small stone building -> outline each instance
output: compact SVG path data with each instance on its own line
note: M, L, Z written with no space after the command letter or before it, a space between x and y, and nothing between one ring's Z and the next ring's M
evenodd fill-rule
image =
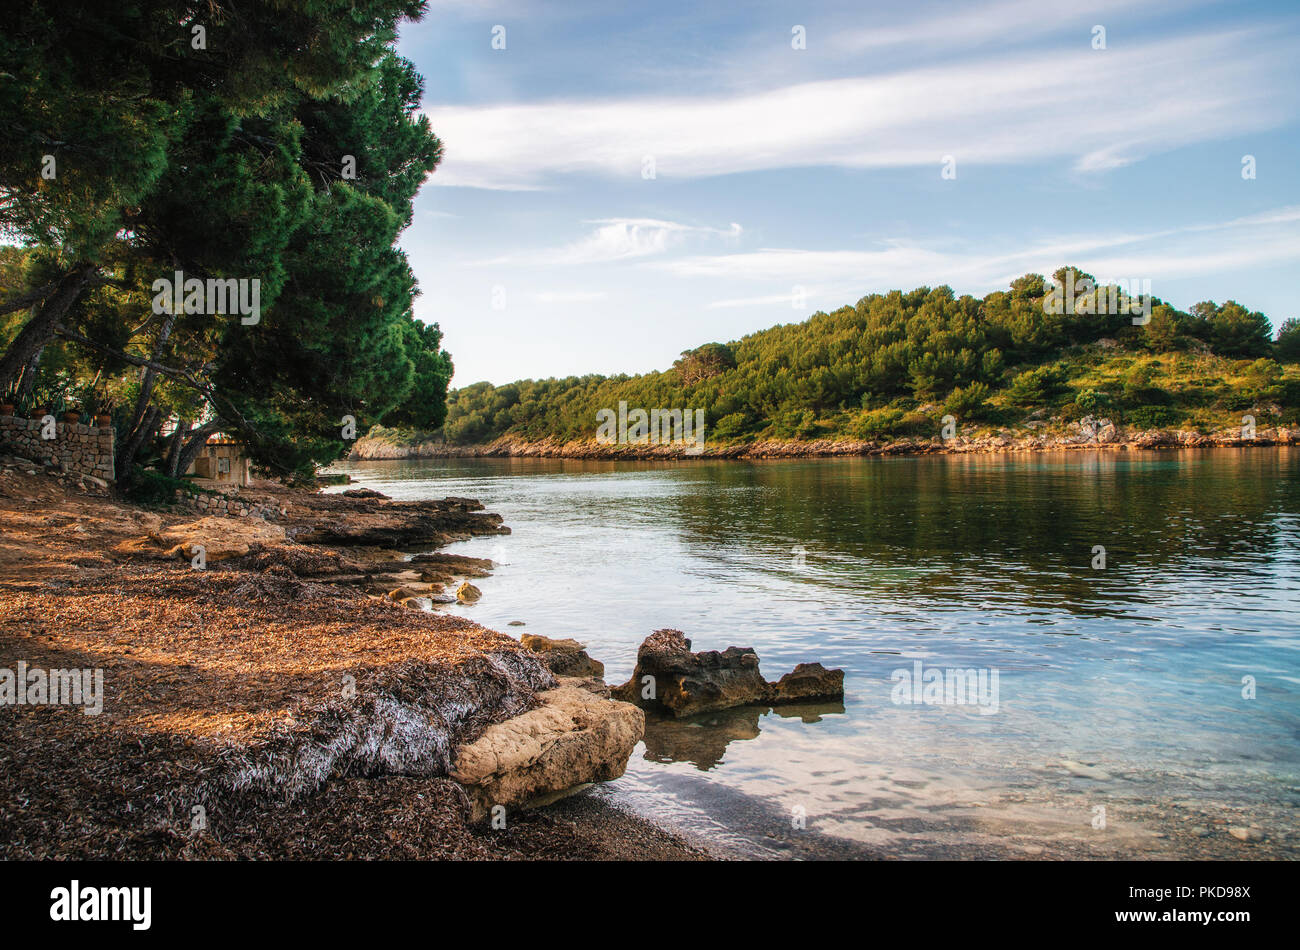
M217 434L209 439L201 453L185 474L191 474L217 488L243 488L250 483L250 460L245 456L242 442Z

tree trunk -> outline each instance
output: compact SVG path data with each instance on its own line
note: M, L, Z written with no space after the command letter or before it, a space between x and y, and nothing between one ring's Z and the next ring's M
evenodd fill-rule
M153 367L146 367L141 378L141 388L131 422L127 429L127 439L131 438L142 423L150 402L158 373ZM163 349L170 336L174 323L175 315L168 313L160 330L154 350L153 360L157 362L162 359Z
M43 345L32 357L23 369L21 380L18 386L14 403L21 405L25 405L33 390L41 359L44 349Z
M146 367L141 378L141 389L132 418L131 424L127 427L117 465L117 475L120 480L129 471L150 427L145 426L145 420L150 408L150 402L158 373L151 367ZM168 313L160 330L157 342L154 349L154 361L161 360L163 348L168 340L173 327L175 318L173 314Z
M169 448L166 465L166 474L173 478L179 477L178 465L187 434L190 428L190 423L186 420L178 420Z
M118 482L124 482L128 481L135 457L148 436L159 427L161 419L161 412L156 406L149 406L146 411L146 417L141 424L128 440L124 440L115 460L115 472Z
M196 461L206 444L209 437L220 429L221 424L219 419L214 419L191 431L183 449L179 452L178 465L179 473L183 474Z
M0 392L11 391L26 366L54 336L55 330L72 306L96 270L96 265L82 262L76 265L60 280L57 289L45 300L37 314L24 326L0 361Z

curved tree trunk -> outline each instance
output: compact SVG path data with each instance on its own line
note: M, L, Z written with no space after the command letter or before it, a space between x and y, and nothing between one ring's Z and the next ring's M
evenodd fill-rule
M161 411L154 405L147 408L145 418L137 429L122 445L115 460L115 474L118 481L123 483L129 480L130 473L139 450L149 436L159 428L161 421Z
M189 420L178 420L177 425L170 442L166 463L166 474L174 478L179 477L178 465L185 442L186 435L189 431L190 425Z
M142 423L151 399L158 373L153 367L146 367L141 378L141 388L131 422L127 429L127 439L131 437ZM160 330L154 349L153 359L156 363L162 359L163 349L169 338L173 327L175 318L173 314L168 313Z
M54 336L56 328L69 311L96 270L96 265L83 262L76 265L59 281L57 289L45 300L37 314L24 326L0 360L0 392L12 391L24 369Z
M158 374L154 367L146 367L141 378L141 387L130 425L126 429L126 434L115 466L118 479L122 479L129 472L135 457L143 443L148 428L144 423L150 407L150 402ZM160 330L157 342L154 349L154 362L162 359L163 349L170 336L175 318L173 314L168 313Z
M184 474L197 459L205 446L209 437L220 430L221 424L220 419L213 419L190 432L183 448L178 454L176 478Z
M40 360L44 350L43 344L27 363L22 372L21 380L18 386L14 402L20 405L25 405L33 391L36 377L39 369Z

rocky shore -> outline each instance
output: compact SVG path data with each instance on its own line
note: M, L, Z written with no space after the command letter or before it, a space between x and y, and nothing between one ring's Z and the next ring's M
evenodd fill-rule
M366 437L357 441L350 458L359 460L466 457L518 457L614 460L743 459L1033 452L1091 449L1122 450L1152 450L1186 448L1245 447L1300 444L1300 428L1260 428L1249 438L1236 428L1208 434L1189 430L1132 429L1103 418L1086 417L1055 432L1046 431L1044 423L1032 423L1023 429L982 431L973 426L962 427L951 437L911 438L877 441L842 439L791 440L761 440L744 444L706 443L701 450L683 445L600 444L592 440L559 441L555 440L527 441L507 436L483 445L450 445L435 440L404 444Z
M325 495L266 486L248 496L277 518L201 516L187 510L147 510L115 501L88 485L31 473L24 460L0 457L0 670L92 670L103 674L99 711L33 699L0 707L0 856L7 858L698 858L701 851L629 814L587 797L550 804L590 785L620 776L645 727L641 709L612 699L588 659L576 664L565 645L539 650L463 619L410 608L490 569L489 563L433 550L457 538L509 530L470 499L402 504L367 492Z
M770 706L843 699L843 670L827 670L819 663L802 663L775 682L766 681L760 673L758 656L752 648L731 646L722 651L691 652L691 642L678 630L662 629L655 632L640 645L633 675L626 683L612 690L613 698L669 713L674 717L686 717L748 705Z

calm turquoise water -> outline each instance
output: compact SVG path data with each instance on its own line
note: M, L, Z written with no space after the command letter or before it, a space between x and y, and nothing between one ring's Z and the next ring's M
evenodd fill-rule
M769 680L804 660L846 670L843 705L741 710L683 723L652 723L625 776L601 793L725 849L751 854L1203 856L1296 857L1300 778L1300 451L1261 450L747 462L617 463L514 459L379 462L342 465L360 483L400 499L469 495L505 517L512 536L476 539L449 549L497 561L478 605L447 608L498 630L580 638L617 684L631 673L638 643L657 627L680 628L698 649L753 646ZM893 674L928 668L997 671L997 706L899 704ZM1251 825L1265 838L1245 845L1226 830ZM1255 698L1243 697L1243 677L1253 677ZM1092 567L1097 545L1105 547L1105 567Z

